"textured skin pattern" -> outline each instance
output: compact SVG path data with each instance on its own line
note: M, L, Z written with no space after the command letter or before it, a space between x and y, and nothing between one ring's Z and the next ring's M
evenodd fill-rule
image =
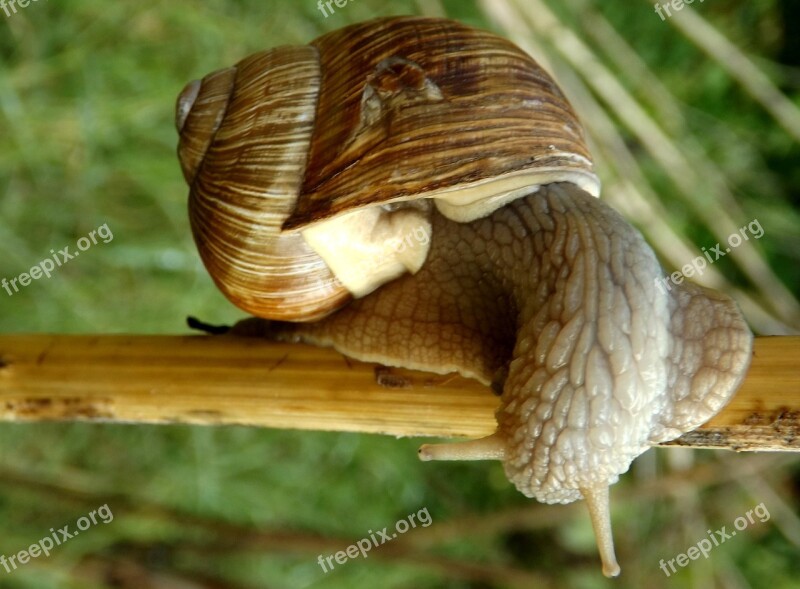
M678 288L672 287L670 300L671 330L672 335L668 379L667 384L672 401L659 416L659 425L651 433L650 443L658 443L676 438L684 432L692 430L707 421L724 407L742 380L751 356L752 334L746 327L737 307L722 293L685 282Z
M546 502L570 502L582 497L579 489L611 484L654 442L673 438L709 419L733 394L749 364L751 335L731 298L688 284L660 290L654 281L663 274L651 250L639 233L607 205L569 184L554 184L501 208L487 218L460 225L434 214L432 247L424 267L414 276L405 276L318 323L301 325L273 324L269 328L281 338L334 346L344 353L360 359L441 372L457 371L488 382L507 372L498 418L498 431L506 443L504 470L522 493Z

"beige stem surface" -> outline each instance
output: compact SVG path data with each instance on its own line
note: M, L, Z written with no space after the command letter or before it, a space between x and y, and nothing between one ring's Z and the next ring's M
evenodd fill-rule
M278 428L379 433L399 436L484 437L495 430L494 411L499 401L487 387L461 377L379 367L345 358L334 350L225 336L0 335L0 419L9 421L79 420L136 423L240 424ZM669 444L743 450L800 450L800 337L756 337L751 368L742 386L728 406L708 423Z

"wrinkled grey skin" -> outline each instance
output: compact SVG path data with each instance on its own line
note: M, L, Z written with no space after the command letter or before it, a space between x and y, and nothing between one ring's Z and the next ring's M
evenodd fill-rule
M479 441L422 447L423 459L502 459L507 476L523 494L551 504L589 499L607 574L618 572L607 522L607 489L637 456L656 443L673 439L705 422L724 406L741 382L750 361L752 336L735 303L728 296L685 282L679 286L660 281L663 274L655 256L638 231L607 205L570 184L551 184L472 223L457 224L434 212L431 249L423 268L415 275L406 275L315 324L244 322L236 330L266 329L273 338L329 346L358 359L443 373L455 371L503 387L496 434Z

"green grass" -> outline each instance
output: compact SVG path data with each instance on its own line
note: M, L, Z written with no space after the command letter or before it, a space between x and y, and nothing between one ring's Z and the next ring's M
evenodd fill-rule
M624 577L613 584L602 578L584 506L539 506L511 489L498 463L418 463L417 441L362 435L259 430L239 427L133 426L77 424L2 424L0 432L0 554L11 555L107 502L115 517L8 575L0 567L0 588L176 587L179 579L191 587L433 587L467 588L539 586L566 587L792 587L798 577L800 469L792 457L724 456L709 452L653 451L640 458L612 491L616 534ZM8 19L0 11L0 278L12 279L106 222L115 236L10 297L0 289L0 332L107 333L184 333L187 313L222 323L242 316L217 292L198 259L188 226L185 186L175 156L174 99L185 83L261 49L285 43L303 43L339 26L380 15L419 13L418 2L354 0L325 20L312 1L204 0L120 2L39 0ZM742 213L737 223L759 218L766 231L752 252L796 301L800 290L800 177L798 144L713 61L652 12L652 3L573 2L551 4L665 130L682 154L696 148L710 160L688 157L702 181L695 197L722 211L708 164L722 172ZM796 103L800 103L800 57L792 46L790 2L697 2L689 7L722 31L761 66ZM713 229L678 194L666 171L608 104L604 106L668 216L654 221L687 243L693 255L718 241ZM612 63L587 30L595 13L603 15L665 86L682 120L667 117L668 105L651 101L639 77ZM752 297L755 306L745 309L756 331L798 331L800 315L775 308L769 289L753 281L734 258L716 264L726 285ZM324 574L316 560L425 507L434 524L405 534L401 551L386 547ZM669 559L763 500L774 518L751 528L668 580L658 568L659 558ZM446 14L476 25L500 30L476 2L442 2ZM615 187L613 166L600 166L607 187ZM541 43L554 63L563 62L548 42ZM652 210L637 220L647 236ZM671 251L657 249L669 268ZM602 148L611 139L592 136Z

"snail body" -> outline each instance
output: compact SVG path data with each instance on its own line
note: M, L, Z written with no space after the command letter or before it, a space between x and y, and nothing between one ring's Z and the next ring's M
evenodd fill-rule
M238 306L264 320L272 338L331 346L357 359L442 373L457 372L489 384L501 394L497 431L485 439L421 447L423 460L501 459L508 477L523 494L551 504L587 499L606 575L618 575L608 508L608 489L650 445L675 438L705 422L725 405L740 383L750 360L751 334L732 299L687 282L666 292L655 283L663 274L654 254L636 229L598 198L600 189L577 117L557 86L532 58L505 40L448 20L405 17L370 21L327 34L306 47L283 47L256 54L187 86L178 101L179 156L190 190L190 221L202 259L218 286Z

